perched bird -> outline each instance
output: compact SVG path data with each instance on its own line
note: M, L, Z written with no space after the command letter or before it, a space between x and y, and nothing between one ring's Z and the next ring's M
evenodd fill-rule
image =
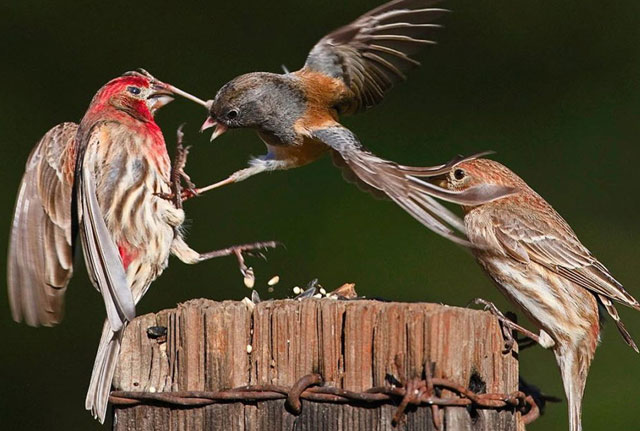
M213 127L212 141L228 129L247 128L255 129L268 148L267 155L250 160L250 167L236 172L223 181L195 190L199 194L223 185L244 180L261 172L296 168L312 162L330 151L336 164L344 170L345 178L378 195L387 196L426 226L456 241L463 242L448 225L441 223L442 218L455 228L462 229L462 221L425 193L407 184L406 174L425 172L423 168L403 166L377 157L365 149L354 134L338 122L338 117L363 111L380 103L388 90L397 82L404 79L406 71L420 64L410 57L426 45L432 45L431 35L441 26L433 22L447 11L436 7L440 0L394 0L370 11L353 22L328 34L313 47L303 68L291 73L279 74L259 72L242 75L225 84L210 103L209 115L201 130Z
M569 407L570 431L581 431L581 404L588 371L600 337L600 306L610 315L628 345L638 352L638 348L623 324L614 305L614 301L639 310L640 305L579 240L571 228L555 210L520 178L504 166L492 160L467 158L450 166L449 170L431 179L435 186L415 177L408 178L422 188L431 187L433 195L448 201L458 193L483 185L499 185L511 189L511 193L492 199L488 195L485 202L474 205L463 205L465 227L476 259L501 292L520 309L541 330L536 339L543 347L552 349L560 369Z
M86 400L86 408L103 423L105 416L109 392L124 327L135 315L135 305L166 266L170 253L190 264L221 255L239 254L247 248L240 247L204 254L197 253L184 242L181 229L185 216L183 210L158 195L171 192L171 166L162 132L154 120L155 111L171 101L174 94L185 95L195 101L199 100L170 85L160 82L147 73L130 72L107 83L94 96L80 124L64 123L56 126L44 135L29 157L19 190L11 232L8 259L8 292L13 318L33 326L53 326L62 319L64 294L73 272L73 255L79 233L89 277L104 299L107 314Z

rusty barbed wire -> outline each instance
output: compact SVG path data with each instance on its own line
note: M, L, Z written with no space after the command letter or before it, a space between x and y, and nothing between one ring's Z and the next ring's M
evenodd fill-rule
M164 392L112 391L110 397L110 402L115 406L125 407L153 403L192 408L227 402L250 402L285 399L287 408L294 414L299 414L302 409L302 400L317 402L349 404L385 404L389 403L399 405L392 420L395 425L404 419L406 408L410 405L419 406L424 404L432 408L432 418L436 429L441 429L441 420L438 407L446 406L473 407L479 409L513 409L520 412L525 426L539 417L540 411L532 396L520 391L516 391L510 394L488 393L478 394L463 386L446 379L432 377L428 372L424 379L415 378L401 384L374 387L362 392L357 392L331 386L323 386L323 377L318 374L309 374L301 378L291 387L272 385L259 385L243 386L220 391L186 391ZM457 395L445 398L440 395L443 390L447 390Z

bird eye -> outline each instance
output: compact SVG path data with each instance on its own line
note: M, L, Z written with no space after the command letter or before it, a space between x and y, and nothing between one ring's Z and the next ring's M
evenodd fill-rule
M141 89L137 87L133 86L129 86L128 88L127 86L127 91L132 94L134 95L138 95L141 93Z
M462 180L466 175L465 171L462 169L456 169L454 172L454 178L457 180Z
M233 109L229 111L228 111L226 115L227 118L231 120L236 119L239 113L238 110L234 109Z

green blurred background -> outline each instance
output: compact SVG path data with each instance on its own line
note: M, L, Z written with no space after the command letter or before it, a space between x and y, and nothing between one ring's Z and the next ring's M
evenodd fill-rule
M459 153L496 149L495 158L515 170L563 214L582 240L637 297L640 254L637 195L640 124L640 2L627 0L605 3L593 0L538 1L496 0L488 2L452 0L438 44L419 56L424 65L390 93L382 106L344 121L376 154L407 164L437 164ZM0 243L6 243L17 186L29 151L43 133L58 122L79 120L96 90L108 80L135 67L144 67L160 78L208 99L233 76L255 70L279 72L282 63L293 70L302 64L310 47L327 31L348 22L379 3L361 0L345 2L255 1L233 2L122 2L4 0L0 6L0 38L3 42L0 76L4 84L0 104L1 216ZM327 158L306 168L256 177L186 203L190 245L201 251L253 240L280 239L288 247L269 253L269 264L253 260L262 297L283 297L316 276L327 289L353 280L360 294L404 301L430 301L464 306L476 295L495 301L502 309L510 308L466 252L426 230L392 203L376 200L345 183ZM31 328L12 322L3 288L0 303L3 344L0 367L0 422L2 429L99 429L82 405L104 314L101 298L90 285L79 255L76 274L69 287L66 318L57 328ZM638 428L640 358L623 343L612 324L607 326L589 378L583 412L586 430ZM260 140L250 131L231 133L212 144L196 131L205 117L202 108L179 99L157 115L171 149L177 125L187 120L187 141L195 146L187 169L198 184L204 185L244 166L249 154L263 154ZM175 260L138 306L138 313L155 312L191 298L240 299L249 294L229 257L189 267ZM548 393L564 396L552 354L535 347L522 355L521 373ZM566 404L552 405L530 430L566 430ZM640 313L619 307L630 332L640 338ZM276 273L282 278L273 295L266 293L266 281Z

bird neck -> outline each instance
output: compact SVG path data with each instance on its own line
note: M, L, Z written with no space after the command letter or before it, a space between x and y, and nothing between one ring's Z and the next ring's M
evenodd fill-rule
M109 123L110 137L103 145L118 145L124 142L137 142L148 156L151 162L155 164L159 169L164 170L169 164L169 158L164 138L161 129L153 119L149 121L141 121L116 108L104 106L102 110L96 109L90 109L81 122L78 134L81 148L84 141L86 146L87 139L97 128Z

